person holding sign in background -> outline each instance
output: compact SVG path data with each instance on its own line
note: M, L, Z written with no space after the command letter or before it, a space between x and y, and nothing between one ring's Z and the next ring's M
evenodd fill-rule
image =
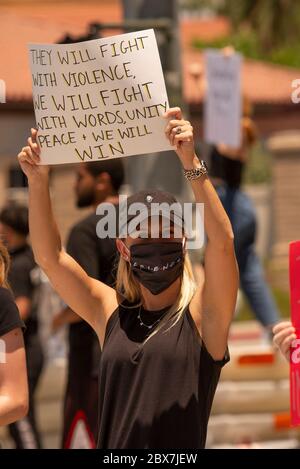
M300 405L299 401L300 393L300 384L299 380L300 366L300 346L299 329L290 321L282 321L274 326L273 330L274 336L273 341L276 348L279 349L282 354L290 364L290 402L291 424L294 426L300 426Z
M7 281L7 277L10 264L9 253L0 240L0 426L8 425L15 421L24 418L28 411L28 392L25 351L22 330L24 323L20 317L18 309L15 303Z
M249 197L241 188L244 171L249 158L249 152L256 139L256 131L254 123L251 117L251 106L249 101L244 95L243 100L243 110L240 122L241 130L241 145L235 148L220 142L212 147L210 154L210 176L222 203L231 222L235 237L235 251L239 268L241 289L249 303L256 317L265 328L268 336L272 333L272 328L279 319L279 313L273 297L264 277L263 267L255 251L256 227L256 216L254 207ZM230 46L222 50L225 56L231 56L234 51Z
M274 337L273 341L276 347L280 350L282 354L286 359L288 361L290 361L290 356L292 344L296 351L296 345L300 345L297 341L296 329L291 321L282 321L275 325L273 329Z
M299 300L300 292L300 241L294 241L289 243L289 272L290 294L290 303L291 321L285 321L278 324L273 328L274 336L274 344L282 353L290 363L290 404L291 422L292 426L300 426L300 339L299 335L300 325L300 304Z
M116 241L120 256L115 289L89 277L76 261L62 249L60 235L53 215L48 184L48 168L40 164L37 130L32 129L28 144L18 155L19 162L28 179L29 189L30 230L36 260L46 273L56 290L70 307L91 325L98 336L102 351L100 374L100 425L98 448L204 448L211 406L222 366L229 360L227 345L229 328L235 308L238 285L238 271L234 250L233 234L230 222L214 189L208 178L205 164L199 161L195 153L192 126L183 118L180 108L170 108L165 115L168 120L165 130L165 135L180 159L187 179L191 184L196 202L205 204L205 229L208 240L205 255L205 285L199 289L194 283L185 244L186 239L182 223L179 237L176 225L180 222L174 217L152 219L150 211L152 204L165 202L169 207L175 200L171 194L159 191L143 191L132 196L127 201L129 208L136 202L142 203L146 232L137 237L132 232ZM154 225L158 232L158 237L149 237L149 225ZM171 222L169 236L165 237L163 227L165 221ZM131 226L132 218L128 214L124 224Z

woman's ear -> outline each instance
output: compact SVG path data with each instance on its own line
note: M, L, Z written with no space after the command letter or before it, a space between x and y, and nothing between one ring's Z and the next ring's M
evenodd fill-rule
M121 256L125 261L129 262L130 258L130 252L128 248L121 239L117 238L116 241L116 245L119 252Z

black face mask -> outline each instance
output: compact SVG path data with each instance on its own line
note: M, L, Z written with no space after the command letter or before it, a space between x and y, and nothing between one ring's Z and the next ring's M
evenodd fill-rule
M153 294L156 295L169 287L183 272L183 245L179 242L163 242L159 243L153 243L135 244L130 247L130 263L133 274L140 282L144 286Z

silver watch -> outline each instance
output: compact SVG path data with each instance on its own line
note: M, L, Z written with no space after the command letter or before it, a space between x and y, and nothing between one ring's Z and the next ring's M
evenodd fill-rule
M184 169L184 175L187 180L193 180L199 178L203 175L208 173L208 169L206 164L204 160L200 160L200 166L196 168L188 170Z

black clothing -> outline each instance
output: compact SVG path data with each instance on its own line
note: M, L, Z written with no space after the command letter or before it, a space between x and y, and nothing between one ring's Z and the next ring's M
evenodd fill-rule
M25 322L26 328L24 339L26 354L26 360L28 376L29 396L29 411L26 417L10 425L9 428L10 433L15 442L17 449L41 449L41 440L35 417L35 408L34 395L42 372L44 360L43 350L38 331L38 286L35 282L35 272L37 268L30 246L26 244L20 248L10 251L11 261L11 266L8 277L8 280L16 299L20 297L27 297L31 302L31 310Z
M8 276L8 281L15 298L22 297L30 298L32 304L30 313L25 321L26 327L26 333L24 337L25 345L29 341L31 336L35 336L38 332L38 322L37 311L36 296L37 287L34 282L34 271L37 267L34 258L32 250L29 245L25 244L25 245L14 250L10 250L11 262L11 267Z
M63 439L63 448L70 439L69 432L78 411L83 411L85 415L96 446L98 431L98 375L101 352L98 337L88 323L82 321L69 325L69 350L67 386L65 398ZM107 284L112 285L114 281L114 268L116 252L115 240L109 238L99 239L96 232L96 226L99 219L98 215L92 213L73 227L69 236L67 247L67 252L79 263L89 276L97 279Z
M229 359L228 352L222 361L215 361L207 351L187 306L179 321L167 331L169 324L159 331L143 345L142 344L149 333L148 329L140 324L138 317L139 307L128 309L128 303L124 302L112 314L107 325L100 367L99 434L98 447L108 449L130 449L145 448L152 449L165 448L175 449L184 448L197 449L205 447L208 420L221 368ZM142 309L142 321L148 323L155 322L166 310L151 312Z
M244 166L245 166L243 162L229 158L225 155L223 155L219 152L215 146L213 146L210 156L210 164L209 173L210 177L222 179L229 187L234 188L238 188L241 186L243 174Z
M21 320L18 309L14 301L12 293L7 289L0 286L0 337L6 334L16 328L24 328L24 322Z
M183 246L182 242L160 242L150 243L145 243L134 244L130 248L130 260L132 275L153 294L156 295L160 293L171 285L183 273Z
M35 414L35 407L34 396L43 367L44 360L42 346L38 334L34 335L31 335L26 345L26 360L28 377L29 399L29 410L26 416L10 425L9 426L9 430L11 437L15 440L16 449L42 449L42 444L40 434L37 426Z

